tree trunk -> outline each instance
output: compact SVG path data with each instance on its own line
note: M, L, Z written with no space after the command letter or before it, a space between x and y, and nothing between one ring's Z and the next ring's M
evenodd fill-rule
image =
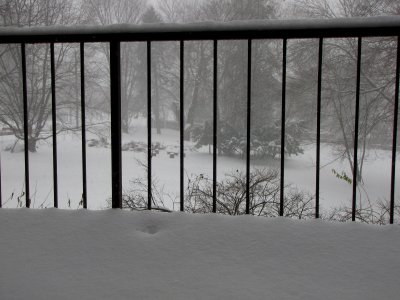
M129 118L127 104L126 97L124 96L122 96L121 103L122 108L121 109L121 129L123 133L128 133L129 129Z
M155 83L154 88L155 94L154 108L155 122L156 130L157 134L161 134L161 130L160 113L160 107L158 81L158 75L157 68L155 68L154 76L155 78Z
M199 93L204 71L204 69L206 65L204 61L204 51L202 46L201 48L200 60L199 62L198 69L198 73L196 74L195 83L194 90L193 88L192 102L188 112L187 121L188 124L193 125L194 123L194 119L199 103Z
M79 128L79 116L80 104L78 100L81 97L79 97L78 78L78 66L77 51L75 51L75 70L74 68L75 74L75 127L78 128Z
M36 148L37 140L36 138L31 137L27 140L29 140L28 145L28 151L34 153L36 152Z

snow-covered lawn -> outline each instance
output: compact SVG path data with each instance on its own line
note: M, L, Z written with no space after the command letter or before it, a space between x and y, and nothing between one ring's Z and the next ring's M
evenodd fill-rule
M397 299L400 292L400 226L378 226L355 223L337 224L317 220L303 221L279 218L270 219L247 216L234 217L218 215L195 215L179 213L129 212L117 210L96 211L44 209L1 209L0 214L0 299L246 299Z
M59 208L78 208L82 193L81 140L80 135L65 132L58 134L58 164ZM335 177L331 170L335 169L339 174L343 171L350 176L351 172L347 162L338 160L330 144L321 144L321 208L326 209L343 205L351 207L352 185ZM106 199L111 196L111 149L104 147L87 147L87 165L88 209L102 209L107 207ZM32 207L53 207L53 192L52 147L51 140L39 144L38 153L30 153L30 173ZM17 208L17 197L24 189L24 159L23 152L11 153L3 149L15 141L15 136L0 136L2 194L4 207ZM372 204L379 200L390 199L390 181L391 151L371 150L366 159L363 176L365 188ZM304 154L285 158L285 184L289 184L313 194L315 193L315 144L304 145ZM179 157L170 158L166 148L153 158L153 174L158 186L171 195L172 199L166 198L165 205L171 209L174 209L173 199L179 200ZM205 174L212 178L212 156L208 152L208 147L199 150L194 148L192 142L185 142L185 179L187 185L188 177ZM145 170L136 161L147 164L147 154L143 152L123 151L122 160L123 189L129 189L133 178L146 175ZM217 180L222 181L227 173L245 169L245 161L237 157L217 156ZM132 133L123 135L123 144L133 141L147 143L146 122L140 118L132 129ZM179 147L179 131L164 129L160 136L153 131L153 142L158 142L167 147ZM253 159L250 168L280 168L280 159L270 160ZM396 199L400 198L400 188L396 187ZM88 140L97 136L88 131ZM398 187L400 176L396 176L396 182ZM363 201L368 202L363 192ZM399 163L396 172L400 172ZM9 199L13 192L13 199ZM180 206L175 204L175 209Z

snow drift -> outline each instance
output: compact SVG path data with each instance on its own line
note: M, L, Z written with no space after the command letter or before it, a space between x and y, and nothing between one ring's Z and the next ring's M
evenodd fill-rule
M400 228L396 226L377 226L354 223L336 224L318 220L304 221L279 218L270 219L247 216L233 217L217 215L194 215L179 213L129 212L117 210L95 211L68 211L56 209L35 210L23 209L16 210L2 209L0 213L0 299L238 299L372 299L395 298L400 292L399 278L400 272Z

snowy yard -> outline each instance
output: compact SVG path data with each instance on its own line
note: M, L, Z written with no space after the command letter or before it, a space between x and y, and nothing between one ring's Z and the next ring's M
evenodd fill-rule
M79 134L67 132L58 134L58 168L59 208L78 208L82 193L81 138ZM165 199L165 204L168 208L176 210L180 207L172 201L179 201L179 156L170 159L167 149L179 149L179 131L163 129L162 134L158 136L153 129L153 143L158 142L166 148L153 158L153 177L159 187L172 197ZM321 207L326 210L338 206L351 206L352 185L338 179L332 172L332 168L339 172L345 171L350 176L351 171L346 161L339 160L333 153L334 149L330 144L321 144ZM88 209L107 209L107 200L111 195L111 148L101 147L87 147ZM30 173L33 208L53 206L52 149L51 141L40 142L37 153L30 153ZM24 172L24 161L23 152L11 153L4 150L7 146L14 144L15 136L0 136L1 155L3 206L9 208L17 207L17 197L23 192ZM390 198L390 179L391 151L370 149L364 167L364 188L371 202ZM285 184L290 184L311 194L315 194L315 142L304 146L304 154L285 158ZM185 187L189 177L204 174L212 178L212 158L207 147L195 149L192 142L185 141ZM131 182L134 178L146 176L145 170L137 162L147 163L147 156L145 152L123 151L122 166L123 189L128 189L132 186ZM223 180L226 174L238 170L245 171L245 161L239 157L217 156L217 181ZM135 125L131 133L123 135L123 144L131 142L141 142L147 147L146 119L139 119ZM251 160L251 168L274 168L279 170L280 159ZM99 137L88 131L88 141ZM400 198L400 189L396 187L396 199ZM366 194L362 191L363 200L366 204ZM106 126L105 135L109 133ZM22 196L21 201L26 201Z
M399 278L400 272L400 228L396 226L379 226L351 223L330 223L316 220L304 221L279 218L260 218L247 216L233 217L218 215L198 215L178 213L133 212L116 210L94 211L69 211L53 209L38 210L18 209L2 209L0 213L0 299L325 299L396 299L400 292Z

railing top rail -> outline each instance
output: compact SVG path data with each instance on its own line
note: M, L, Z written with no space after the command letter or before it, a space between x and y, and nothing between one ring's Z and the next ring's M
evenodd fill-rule
M400 34L400 16L387 16L383 17L355 18L319 19L275 20L239 21L222 23L218 22L206 22L186 24L144 24L140 25L122 24L103 26L60 26L23 28L7 27L0 28L0 43L38 43L61 42L97 42L120 41L165 41L188 40L209 40L220 39L224 40L243 39L309 38L357 37L362 36L368 37L375 36L396 36Z

